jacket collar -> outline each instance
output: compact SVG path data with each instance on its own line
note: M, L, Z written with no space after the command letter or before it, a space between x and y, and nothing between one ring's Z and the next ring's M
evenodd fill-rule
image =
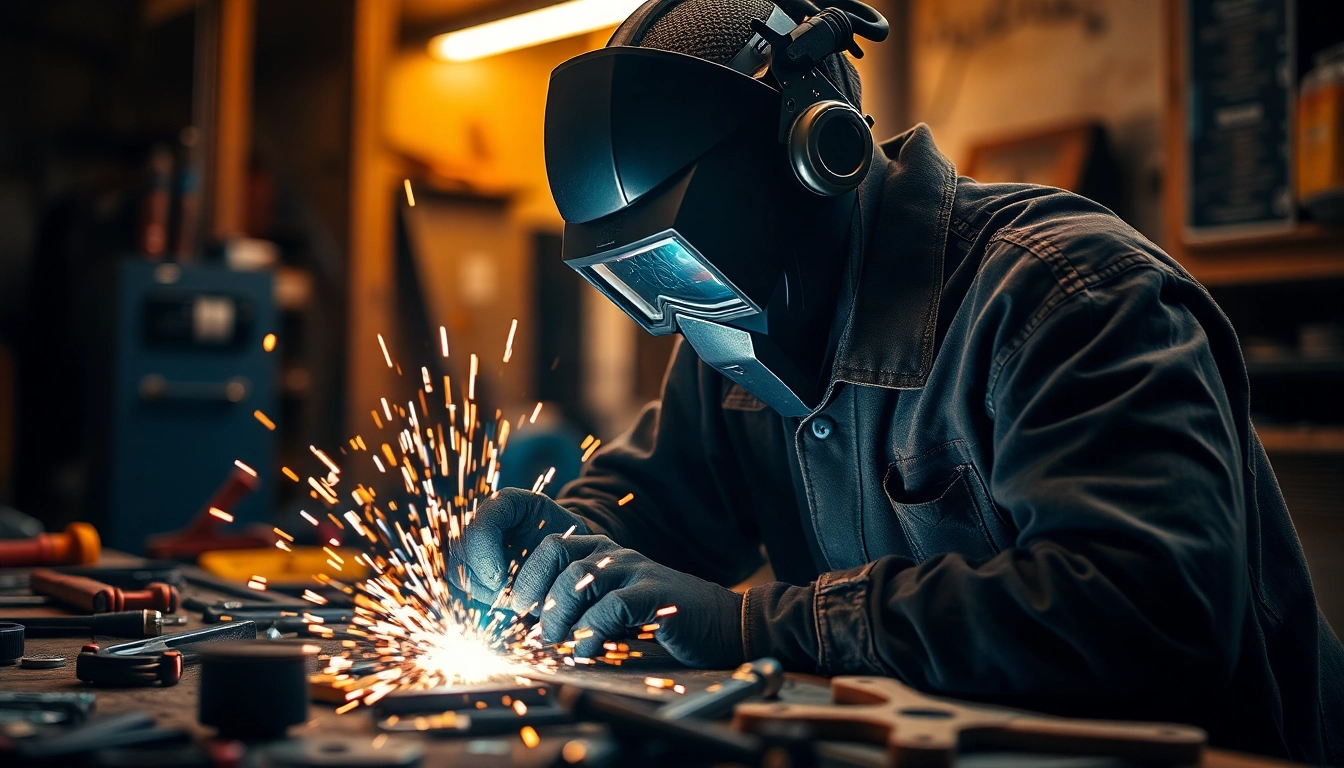
M956 174L952 163L937 150L928 126L921 124L879 146L884 159L885 173L872 173L859 189L860 237L854 239L850 258L860 262L848 317L838 345L832 378L857 384L895 388L922 388L934 359L938 308L942 290L944 256L956 187Z

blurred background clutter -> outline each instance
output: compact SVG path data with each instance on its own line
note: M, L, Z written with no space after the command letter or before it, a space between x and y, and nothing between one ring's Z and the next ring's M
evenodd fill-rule
M527 486L553 465L552 491L577 474L588 445L615 437L658 391L673 337L651 338L559 261L561 221L551 201L543 163L542 119L549 72L561 61L602 45L636 0L460 0L9 0L0 4L0 498L55 531L75 520L93 521L109 546L140 553L148 536L185 527L220 487L245 488L229 512L240 523L288 523L310 495L280 469L311 458L309 446L337 448L363 428L380 399L420 375L466 377L469 353L478 353L481 408L537 416L537 428L512 448L503 484ZM1344 34L1335 0L877 0L894 27L892 39L856 62L879 139L925 121L960 172L983 181L1029 181L1073 189L1103 202L1173 255L1207 286L1239 329L1252 381L1256 422L1288 501L1328 617L1344 631L1344 157ZM405 372L386 366L379 333Z

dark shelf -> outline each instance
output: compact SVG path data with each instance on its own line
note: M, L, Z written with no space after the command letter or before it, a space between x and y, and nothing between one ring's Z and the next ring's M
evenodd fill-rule
M1265 424L1256 424L1256 431L1267 452L1271 454L1301 454L1334 455L1344 454L1344 426L1296 426Z
M1308 377L1327 376L1334 377L1344 375L1344 357L1324 359L1312 359L1290 358L1279 360L1247 361L1247 374L1254 378L1283 377Z

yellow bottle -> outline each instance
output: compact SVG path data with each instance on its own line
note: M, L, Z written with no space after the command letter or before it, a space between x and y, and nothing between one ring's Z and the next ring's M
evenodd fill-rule
M1318 218L1337 219L1344 214L1344 43L1330 47L1316 55L1316 66L1303 77L1297 105L1297 199Z

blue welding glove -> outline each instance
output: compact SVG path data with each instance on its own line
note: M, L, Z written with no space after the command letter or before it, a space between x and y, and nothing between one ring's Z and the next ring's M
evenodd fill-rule
M658 564L635 551L623 548L605 536L547 536L537 547L514 579L513 610L540 616L543 642L555 645L573 636L577 641L573 654L584 658L603 655L603 643L636 637L644 627L655 624L654 637L676 660L690 667L722 669L732 668L744 662L741 625L742 596L720 586Z
M508 582L510 565L516 561L521 566L541 541L549 534L563 535L573 526L574 534L586 534L591 531L584 519L557 504L544 495L517 488L501 489L493 498L481 501L471 522L463 528L462 539L449 547L448 577L451 585L468 593L474 601L490 604Z

